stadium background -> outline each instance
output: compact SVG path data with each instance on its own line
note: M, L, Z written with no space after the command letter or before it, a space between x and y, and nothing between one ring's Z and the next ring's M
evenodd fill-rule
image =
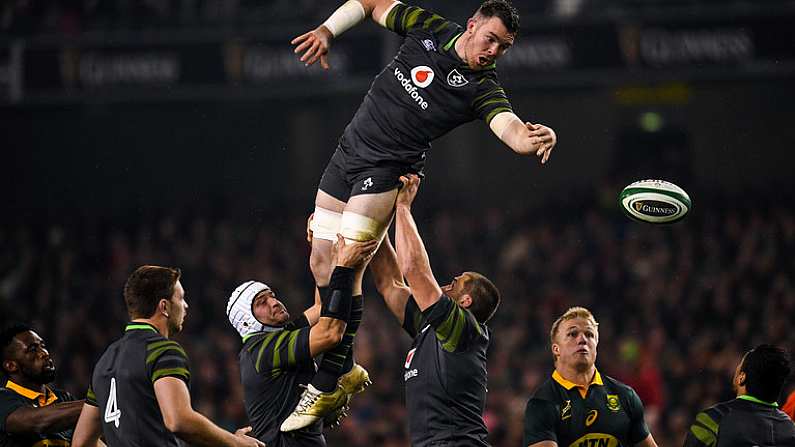
M513 155L479 122L462 127L433 144L415 213L438 279L471 269L492 277L503 292L503 305L493 321L494 339L489 356L489 393L485 417L495 446L521 446L522 413L529 394L552 370L547 333L553 319L570 305L590 306L600 323L599 369L634 386L645 403L658 445L677 445L698 408L732 397L728 381L742 352L763 341L795 348L791 327L795 303L795 211L793 204L795 154L795 3L789 1L536 0L518 2L524 28L515 46L499 64L501 78L519 116L554 127L560 140L549 165ZM185 330L178 338L192 357L194 406L229 429L244 424L236 356L241 343L223 315L227 296L243 279L260 278L275 288L295 315L309 304L312 288L304 226L320 173L372 79L394 53L400 40L369 23L346 34L332 49L333 71L305 70L292 56L289 39L321 22L337 5L333 1L155 0L15 0L0 5L0 126L5 216L0 223L0 319L29 321L45 337L60 369L57 384L82 397L94 362L125 322L121 285L133 267L148 262L182 267L190 308ZM329 433L330 445L407 446L402 399L402 363L409 343L370 286L366 286L365 319L356 343L357 360L368 368L376 384L357 398L343 428ZM619 189L635 179L656 177L672 180L690 192L695 208L683 223L660 227L632 223L615 206ZM479 2L443 2L414 1L462 23Z

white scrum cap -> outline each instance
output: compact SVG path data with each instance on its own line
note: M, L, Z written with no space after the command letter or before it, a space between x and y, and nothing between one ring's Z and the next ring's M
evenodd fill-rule
M263 283L255 281L247 281L236 288L229 298L226 310L230 323L238 332L242 336L261 331L264 329L264 325L256 319L253 313L252 306L255 296L264 290L270 290L270 287Z

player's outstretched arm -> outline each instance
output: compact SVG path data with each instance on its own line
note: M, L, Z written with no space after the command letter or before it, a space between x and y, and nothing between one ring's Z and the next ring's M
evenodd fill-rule
M48 406L35 408L31 407L21 407L13 411L6 417L5 424L5 431L14 434L38 434L61 431L75 426L76 423L83 407L83 400L53 404Z
M166 428L177 436L191 444L210 447L218 446L241 447L265 447L264 443L246 435L246 430L239 430L234 435L222 429L192 408L190 395L187 386L183 380L175 377L166 376L159 379L154 383L154 389Z
M381 244L369 265L377 291L382 295L387 306L402 326L404 321L406 305L411 291L404 281L403 276L398 265L397 256L388 235L383 240Z
M84 404L77 423L71 442L72 447L95 447L105 445L99 440L102 433L99 410L98 407L88 404Z
M415 222L411 213L411 205L418 191L420 180L418 176L411 174L400 178L403 186L398 194L396 202L396 248L398 263L401 272L408 282L415 300L420 310L423 311L437 302L443 294L432 272L426 249L420 236Z
M521 155L530 155L534 154L541 158L542 165L546 163L550 156L552 151L556 145L557 139L555 132L550 128L541 124L533 124L529 122L524 122L512 112L503 112L498 114L490 121L489 126L495 135L515 152Z
M318 27L292 40L291 44L297 46L294 50L295 54L303 53L299 60L310 66L319 60L322 68L330 69L327 56L330 46L331 40L361 22L368 16L383 26L386 14L396 1L392 0L348 0L330 15L328 19Z

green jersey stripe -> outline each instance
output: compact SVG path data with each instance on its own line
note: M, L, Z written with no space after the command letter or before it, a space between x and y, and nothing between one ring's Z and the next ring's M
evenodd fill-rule
M458 309L456 305L451 310L447 317L435 330L440 339L440 341L444 341L448 339L456 321L459 315L457 311Z
M263 355L265 350L277 333L274 332L265 337L262 342L261 346L258 352L257 359L255 364L255 368L258 374L261 370L261 364Z
M280 333L280 334L275 344L273 349L272 364L272 369L277 369L281 367L280 348L284 340L289 334L286 330Z
M407 30L414 28L421 14L426 11L416 7L417 8L413 10L404 17L405 24L404 25L404 29Z
M147 351L149 351L154 350L166 345L171 345L179 347L180 346L176 341L170 340L160 340L162 341L154 342L147 344Z
M158 359L161 355L167 351L174 351L180 354L185 358L187 358L187 355L183 348L179 346L167 345L153 351L149 353L146 359L146 364L149 364L153 362Z
M386 20L386 27L391 30L393 31L397 31L395 27L395 24L399 8L400 7L394 7L389 13Z
M445 51L449 51L449 50L463 33L459 33L454 36L445 44L443 48Z
M492 89L481 95L475 98L472 102L473 107L481 101L495 94L500 94L507 97L503 88L499 87L495 87L497 88Z
M488 125L492 119L498 114L504 112L512 112L512 109L509 107L498 107L488 113L484 120Z
M449 352L454 352L458 347L463 331L465 323L466 317L464 310L459 308L458 311L461 315L457 319L451 335L449 338L442 346L443 349Z
M440 20L444 21L444 19L440 16L436 14L433 14L433 15L424 21L422 28L425 30L429 29L433 24L435 22Z
M143 324L128 324L125 329L125 331L134 330L150 330L154 332L158 331L153 327L149 325Z
M716 434L718 433L719 424L705 412L702 412L697 415L696 420L707 428L711 431Z
M433 31L434 33L438 33L440 32L449 26L449 22L448 21L444 21L444 22L437 26Z
M181 367L179 368L174 368L162 369L154 371L151 378L152 384L158 379L167 376L177 376L189 379L190 373L185 367Z
M716 445L717 439L714 433L703 427L699 425L692 425L690 430L698 440L707 446L712 447Z
M296 347L299 331L295 330L290 333L290 338L288 344L288 366L294 366L296 363Z
M484 102L477 107L476 108L476 112L480 112L486 108L490 105L502 104L503 105L510 106L510 103L506 98L502 97L497 97L499 98L490 99Z

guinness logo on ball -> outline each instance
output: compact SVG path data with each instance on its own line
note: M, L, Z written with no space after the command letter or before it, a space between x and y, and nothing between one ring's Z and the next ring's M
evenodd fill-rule
M639 213L655 217L661 217L673 215L678 212L678 208L671 204L663 202L651 200L645 200L643 201L637 201L632 204L633 208Z

